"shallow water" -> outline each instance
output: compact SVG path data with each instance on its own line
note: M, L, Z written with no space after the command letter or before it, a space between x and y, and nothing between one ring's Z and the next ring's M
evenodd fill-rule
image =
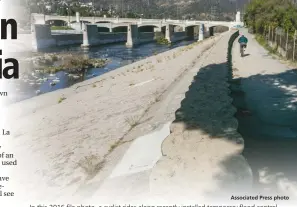
M31 98L37 95L37 91L42 94L69 87L74 84L103 74L123 66L151 56L157 53L161 53L177 47L188 45L195 41L187 40L173 44L170 46L153 43L145 44L132 48L127 48L124 43L122 44L113 44L91 48L87 50L83 49L79 46L63 47L52 48L41 52L38 55L45 53L68 53L82 55L91 58L107 58L110 60L107 65L102 68L93 68L88 70L85 76L75 80L62 71L52 75L48 74L31 73L34 71L31 65L20 69L21 74L26 77L20 77L22 78L8 87L14 90L9 93L14 96L10 101L10 103L16 102ZM52 86L50 84L54 79L57 79L56 85ZM43 79L47 80L37 84L37 79Z

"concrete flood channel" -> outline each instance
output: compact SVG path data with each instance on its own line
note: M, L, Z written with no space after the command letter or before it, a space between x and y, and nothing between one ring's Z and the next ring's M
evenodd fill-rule
M34 74L33 68L22 68L23 71L27 71L24 74L28 77L28 81L21 80L16 82L14 87L10 87L16 89L16 93L14 90L14 99L10 102L16 102L31 98L37 95L35 91L40 91L41 95L42 94L54 91L60 89L66 88L76 83L95 77L99 76L110 71L118 68L132 63L150 56L170 50L177 47L184 46L188 45L194 42L193 40L183 40L185 41L180 41L170 45L171 46L152 43L144 44L131 48L125 46L125 44L119 44L119 43L100 46L92 47L87 50L82 48L78 44L77 46L59 47L43 50L39 54L49 53L53 53L57 54L62 53L66 53L78 55L82 55L86 56L90 58L96 58L109 59L108 63L102 68L92 68L88 70L84 77L76 80L70 79L67 76L65 72L61 71L56 73L52 75L48 74ZM37 78L47 78L48 80L38 85L29 83ZM55 78L59 78L59 82L53 86L50 85L51 80Z
M297 80L297 72L294 73L273 75L276 77L266 77L266 75L258 75L246 78L233 79L230 86L233 104L237 109L236 117L239 123L238 131L244 139L245 143L245 147L243 155L247 160L252 170L254 179L253 188L256 192L267 193L280 193L289 196L290 194L296 196L297 176L296 177L297 167L296 161L297 155L297 113L295 107L289 107L290 100L294 99L294 96L284 92L272 83L277 80L284 85L290 82Z

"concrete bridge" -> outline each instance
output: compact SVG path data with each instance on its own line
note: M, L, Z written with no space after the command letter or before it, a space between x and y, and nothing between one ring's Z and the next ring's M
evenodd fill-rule
M149 19L117 18L95 17L81 17L79 13L76 14L76 16L63 16L51 15L35 14L35 13L31 15L31 20L32 24L44 24L48 23L52 21L64 21L65 25L69 25L75 23L83 23L96 24L99 26L107 27L107 24L119 24L124 23L136 24L140 27L141 26L150 26L155 27L160 29L163 26L170 24L183 27L187 27L199 25L203 24L206 28L218 26L224 26L230 28L234 27L236 25L244 25L238 18L238 14L235 16L237 17L235 22L215 21L194 21L186 20L154 19ZM109 28L113 28L110 25Z
M46 24L36 24L32 25L33 47L34 50L55 46L69 45L74 44L80 44L84 47L106 44L110 43L125 42L127 46L132 47L139 44L151 42L155 41L161 37L166 39L170 43L186 39L190 37L194 39L202 40L206 37L211 35L210 31L206 32L204 30L204 25L197 26L190 28L181 28L181 31L175 31L174 25L168 24L164 25L159 31L141 32L137 24L125 23L116 24L100 25L99 26L111 27L111 30L107 32L98 32L98 24L82 24L81 23L82 27L81 31L72 30L52 31L50 25ZM120 27L123 27L128 30L125 32L116 32L112 30Z
M35 49L52 46L56 46L74 44L82 44L82 46L86 47L103 44L119 42L126 42L126 46L133 46L142 43L154 41L160 37L164 37L169 43L179 41L191 37L194 39L202 40L206 37L213 35L214 26L224 26L230 29L236 25L243 25L240 21L235 22L205 21L172 20L148 19L109 18L101 17L80 17L79 12L75 16L60 16L37 14L32 14L31 19L33 39L33 46ZM64 21L65 25L71 26L74 30L72 31L51 31L50 26L53 22L58 20L59 21Z

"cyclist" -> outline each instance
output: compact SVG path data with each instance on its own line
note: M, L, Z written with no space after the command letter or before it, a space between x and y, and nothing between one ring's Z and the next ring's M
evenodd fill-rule
M243 53L243 49L247 47L248 39L243 35L238 39L239 45L240 43L240 49L242 55Z

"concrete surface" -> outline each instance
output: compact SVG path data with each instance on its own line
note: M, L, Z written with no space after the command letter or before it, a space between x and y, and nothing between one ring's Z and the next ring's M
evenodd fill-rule
M120 176L125 176L143 171L151 169L161 157L162 155L161 151L161 147L162 143L167 136L171 133L169 127L171 123L167 123L160 129L147 135L137 138L131 145L120 162L115 168L109 178L114 178Z
M258 44L253 35L248 34L245 29L240 32L248 37L249 41L246 51L246 56L241 58L239 54L239 46L235 42L233 54L234 75L238 80L238 87L237 92L232 95L235 97L235 104L239 110L236 116L239 121L239 131L243 136L245 143L244 155L251 167L254 175L254 190L264 193L275 194L279 194L291 196L291 200L296 199L297 193L297 166L296 162L297 152L297 115L296 111L297 107L297 76L296 69L269 55L267 51Z

